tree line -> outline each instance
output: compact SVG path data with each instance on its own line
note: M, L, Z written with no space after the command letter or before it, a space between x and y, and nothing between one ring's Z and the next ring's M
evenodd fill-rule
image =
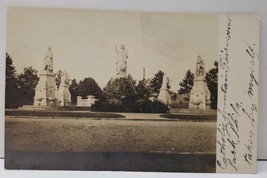
M101 88L93 78L87 77L78 82L76 79L71 80L69 88L71 95L72 106L77 104L77 96L87 97L89 95L94 95L98 100L92 109L99 111L106 111L153 112L165 112L169 109L166 105L156 99L160 91L164 74L160 69L152 78L137 81L129 74L126 79L111 79L103 89L103 91ZM5 108L16 108L25 105L32 105L34 100L35 88L38 83L39 79L37 74L37 70L32 67L25 67L22 73L18 74L13 64L12 58L6 53L6 93ZM181 94L186 95L185 100L189 102L189 94L193 85L194 75L189 69L185 75L184 79L179 83L180 89L176 92L171 90L171 86L167 83L167 87L173 100L175 100L177 94ZM211 107L216 110L217 106L218 63L214 62L214 67L206 75L207 82L211 93ZM59 70L55 75L55 81L58 88L62 79L60 78L62 71Z

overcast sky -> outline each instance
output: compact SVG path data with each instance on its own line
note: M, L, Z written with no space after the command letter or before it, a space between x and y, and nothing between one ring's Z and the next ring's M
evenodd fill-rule
M116 74L116 60L115 45L125 44L128 55L128 72L137 80L142 79L142 70L146 67L146 78L151 78L159 70L164 71L171 79L171 87L175 92L179 87L179 83L184 77L186 70L195 71L195 61L200 54L206 63L206 69L208 70L213 67L214 61L218 59L219 31L219 15L213 14L189 14L167 13L156 13L109 11L52 9L28 8L9 8L8 13L7 46L7 51L12 58L18 73L22 72L24 67L32 66L39 71L43 69L43 60L49 46L52 48L54 57L54 72L60 70L66 69L71 79L81 80L87 77L93 77L102 88L107 84L108 80Z

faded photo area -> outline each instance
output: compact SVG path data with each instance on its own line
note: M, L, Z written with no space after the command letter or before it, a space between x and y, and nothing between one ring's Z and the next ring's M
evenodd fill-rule
M216 172L216 139L219 37L219 15L211 14L136 12L60 9L28 8L8 8L6 62L5 137L5 169L73 170L149 171L178 172Z

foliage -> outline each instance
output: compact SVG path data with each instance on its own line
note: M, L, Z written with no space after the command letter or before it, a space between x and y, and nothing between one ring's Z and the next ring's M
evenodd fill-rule
M151 113L165 113L169 111L169 109L167 105L162 102L158 100L156 100L152 101L148 99L146 100L141 100L138 102L139 108L138 112Z
M24 67L23 73L17 75L16 70L13 64L12 58L10 57L8 53L6 53L6 88L5 103L5 107L8 108L16 108L22 106L22 105L33 104L33 101L35 92L35 88L39 80L39 78L37 75L37 70L35 70L32 66L25 68Z
M24 68L23 73L22 73L17 77L19 89L20 96L22 103L22 105L32 105L34 100L35 90L37 83L38 85L39 78L37 74L37 70L30 66L31 67Z
M55 73L55 80L57 88L59 88L59 87L61 83L61 78L62 72L60 69L59 71Z
M207 84L211 95L211 108L213 109L217 109L217 100L218 84L218 62L216 61L215 60L214 65L215 67L209 70L209 71L206 75Z
M79 86L77 82L76 83L76 79L73 79L71 82L70 87L69 85L69 89L71 96L71 101L72 103L71 104L73 105L77 103L77 96L79 95L78 90Z
M157 97L160 91L161 86L163 81L164 71L163 73L160 69L151 80L149 86L151 89L153 94L154 93Z
M138 100L129 104L121 103L111 103L104 99L100 99L93 105L91 109L94 111L115 112L127 112L146 113L164 113L168 112L168 108L165 104L160 101L156 100L155 101L151 101L147 99L144 99Z
M180 87L179 91L178 89L178 94L181 94L179 95L184 94L188 96L186 98L185 96L185 101L189 101L190 96L190 92L193 86L194 78L194 74L189 70L188 70L185 75L184 79L179 83Z
M90 77L88 77L83 80L79 82L78 89L78 95L84 97L82 98L86 98L89 95L93 95L97 98L100 98L101 97L103 93L101 89L94 79Z
M119 78L111 79L104 88L103 91L105 96L109 101L111 103L115 103L113 104L120 103L124 103L131 102L136 99L137 95L135 87L135 82L129 74L127 78Z
M13 64L12 58L10 57L8 53L6 53L6 74L5 91L6 89L5 98L5 107L8 108L15 108L19 106L18 94L17 89L18 91L18 85L16 75L16 70Z
M138 98L142 99L146 98L147 99L151 96L152 92L152 91L148 84L149 81L144 79L145 80L140 80L136 87L136 91L138 96Z

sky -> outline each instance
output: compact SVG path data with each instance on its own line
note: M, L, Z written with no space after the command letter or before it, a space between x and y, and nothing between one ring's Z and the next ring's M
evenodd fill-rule
M218 60L219 30L219 15L215 14L164 13L152 12L109 11L66 9L25 8L12 7L8 9L7 34L7 51L11 57L18 73L22 72L24 67L32 66L39 71L43 69L43 60L46 54L48 47L52 47L54 62L54 72L60 70L66 69L70 79L82 80L86 77L93 77L102 89L111 78L115 76L116 72L116 57L115 46L124 44L128 53L128 74L132 75L134 79L141 80L143 76L143 68L145 68L146 74L146 78L152 78L157 71L162 70L170 79L171 90L176 91L179 89L179 83L184 77L187 70L195 71L195 64L198 54L204 59L207 71L212 68L215 60Z

